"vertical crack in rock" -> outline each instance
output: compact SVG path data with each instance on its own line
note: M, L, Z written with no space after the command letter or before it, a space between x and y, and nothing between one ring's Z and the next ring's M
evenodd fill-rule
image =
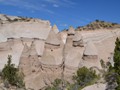
M66 44L64 44L64 46L63 46L63 52L62 52L63 58L62 58L62 65L61 65L61 68L62 68L61 79L62 79L62 90L64 90L65 89L64 70L65 70L65 58L66 58L66 53L65 53L65 50L66 50ZM66 39L67 40L67 39ZM67 41L66 42L67 42Z
M62 78L62 90L64 90L65 83L64 80L64 75L65 63L65 45L64 43L63 50L63 55L62 64L61 68L62 67L61 80Z

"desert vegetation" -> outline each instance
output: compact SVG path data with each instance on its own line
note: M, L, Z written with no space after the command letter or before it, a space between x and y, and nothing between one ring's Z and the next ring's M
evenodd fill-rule
M120 90L120 41L117 37L115 44L116 45L114 51L114 67L112 67L116 75L116 79L117 85L116 90Z
M52 85L47 87L46 90L62 90L64 88L67 90L80 90L87 86L92 85L97 83L101 83L105 84L105 83L107 84L106 89L107 90L120 90L120 62L119 64L120 60L120 41L117 37L115 44L116 45L114 51L114 58L113 56L114 62L114 66L112 66L110 62L106 62L105 64L104 60L101 59L100 61L102 69L99 69L99 73L101 74L97 75L96 72L96 71L91 68L89 69L85 67L79 68L76 73L77 74L73 76L73 81L74 83L69 82L65 81L64 80L65 84L64 82L65 86L64 84L65 87L62 87L63 81L60 79L56 79L52 84Z
M95 71L91 69L85 68L87 67L81 67L83 68L79 68L76 73L77 74L73 76L73 82L75 83L67 82L68 81L63 81L60 79L56 79L52 84L52 85L47 87L46 90L64 90L62 89L71 90L80 90L87 86L97 83L97 82L99 79L100 78L99 75L97 75Z
M105 79L107 83L107 89L105 90L120 90L120 62L119 64L120 60L120 41L117 37L115 44L114 55L113 57L114 63L113 67L110 63L106 66L109 66L105 75Z
M107 22L100 20L96 19L95 21L90 23L85 26L80 27L80 25L76 30L80 31L83 30L92 30L101 29L105 29L116 28L118 24L117 23L113 23Z
M1 83L3 83L5 88L9 88L13 86L13 87L20 88L24 88L25 86L23 80L24 75L20 72L19 73L18 67L17 69L13 63L12 65L12 56L10 55L8 55L8 62L7 63L4 67L1 73Z

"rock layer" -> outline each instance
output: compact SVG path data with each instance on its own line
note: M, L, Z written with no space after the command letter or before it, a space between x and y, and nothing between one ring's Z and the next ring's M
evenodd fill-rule
M70 27L68 31L63 31L58 33L58 31L57 26L52 27L48 21L45 21L37 19L29 19L22 21L21 22L21 18L15 17L18 21L12 22L13 23L8 22L8 19L3 15L4 16L0 16L4 22L0 27L0 35L1 39L0 44L0 69L2 69L7 61L7 57L10 53L12 55L13 63L15 63L24 74L25 75L25 79L24 79L27 90L29 88L36 90L40 90L44 88L49 85L57 78L64 80L71 81L72 77L76 72L78 68L85 66L89 68L95 66L98 68L101 68L100 64L100 60L103 59L106 63L111 57L112 59L112 55L111 55L114 51L115 42L116 38L120 36L120 29L118 28L113 30L105 29L98 30L92 31L75 31L73 27Z

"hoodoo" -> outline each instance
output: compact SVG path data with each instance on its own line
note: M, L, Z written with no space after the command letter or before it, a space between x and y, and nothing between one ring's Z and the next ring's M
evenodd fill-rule
M73 46L76 46L74 47L78 46L83 47L84 45L83 39L82 36L79 31L76 31L75 36L73 38Z
M74 35L75 33L75 29L71 26L70 26L68 31L68 35Z
M83 54L83 59L89 61L89 60L95 62L93 61L98 60L98 55L97 50L95 46L92 41L90 41L87 43L87 47L86 45L85 50Z
M50 31L45 43L48 44L58 46L60 45L60 41L58 40L57 36L53 30Z
M30 74L31 74L31 68L29 58L29 52L30 48L26 45L28 44L25 44L21 55L19 63L19 67L20 71L22 71L24 74L26 76Z
M51 65L48 63L52 63L51 64L53 63L53 66L56 65L57 65L61 64L62 58L62 51L63 47L62 49L60 41L58 38L56 33L52 30L49 32L49 34L45 42L45 47L43 55L41 61L42 62L45 64L46 61L46 64Z
M57 25L54 24L52 28L53 31L57 34L59 31Z

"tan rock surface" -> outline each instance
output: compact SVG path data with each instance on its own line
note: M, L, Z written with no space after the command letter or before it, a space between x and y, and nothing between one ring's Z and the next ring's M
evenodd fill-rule
M114 49L116 37L120 37L120 28L112 30L102 29L92 31L75 31L73 27L70 27L68 31L59 32L55 32L58 30L56 26L55 25L52 29L49 22L37 19L30 19L30 21L21 21L15 22L9 23L11 22L6 22L2 25L0 27L0 59L1 57L0 64L0 69L2 69L7 61L7 57L9 54L12 55L12 60L16 65L17 66L19 65L20 70L22 70L25 76L25 84L27 88L31 88L35 90L38 90L43 88L48 85L49 85L57 78L63 79L70 81L77 70L79 68L85 66L89 68L94 66L98 68L101 68L100 64L100 60L102 59L106 62L110 60L114 51ZM93 87L97 89L96 85L91 88L87 89L84 90L93 90ZM6 17L5 17L1 15L0 18L1 18L5 21L6 21ZM19 17L14 17L17 18Z
M95 85L88 86L82 89L83 90L106 90L106 85L104 84L93 84Z
M70 25L68 32L69 35L74 35L75 33L75 29L71 26Z
M87 56L92 55L98 55L97 50L95 46L92 41L88 41L90 42L87 42L87 44L85 48L84 55L89 55Z
M53 25L52 30L57 34L59 31L57 26L55 25Z

